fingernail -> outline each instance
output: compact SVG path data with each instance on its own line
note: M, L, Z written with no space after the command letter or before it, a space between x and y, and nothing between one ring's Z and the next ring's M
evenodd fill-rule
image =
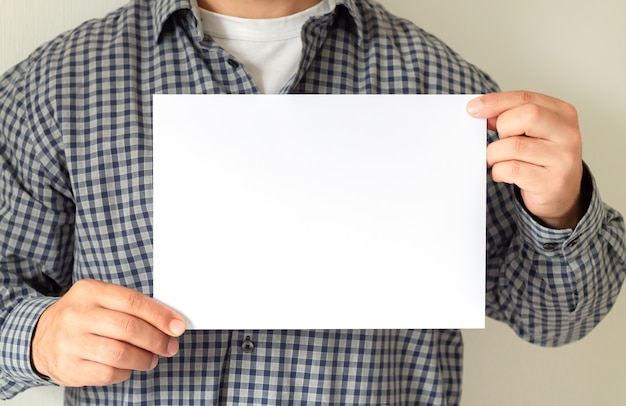
M471 115L478 115L482 108L482 102L478 99L472 99L467 105L467 112Z
M175 355L178 351L179 347L178 341L174 338L171 338L168 344L167 349L168 354L171 356Z
M154 369L157 365L159 360L158 355L154 355L153 358L150 368L150 370Z
M169 326L171 331L174 335L178 336L184 333L185 329L185 324L182 320L176 319L175 319L170 322Z

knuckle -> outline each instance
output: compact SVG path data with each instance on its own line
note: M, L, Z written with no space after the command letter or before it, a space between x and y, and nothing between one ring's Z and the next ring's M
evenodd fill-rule
M117 365L117 361L124 358L124 350L117 342L111 341L100 340L97 344L95 355L95 361L105 366L112 366Z
M79 288L87 291L91 291L96 288L99 284L99 282L93 279L85 278L87 279L81 279L75 282L73 286L81 287Z
M85 309L79 304L71 302L64 302L64 306L62 306L56 316L57 320L56 319L57 329L58 333L64 335L69 334L69 330L64 328L64 326L77 326L80 328L84 325Z
M543 111L541 107L535 104L528 104L526 113L527 117L526 118L528 123L535 124L542 120L543 115Z
M518 154L518 155L522 153L527 149L526 140L524 137L514 137L513 140L513 149L514 153Z
M520 97L524 104L525 103L532 103L534 99L533 93L529 91L521 91Z
M511 178L515 179L519 178L522 171L521 165L517 162L511 162L509 166L509 173L511 176Z
M128 337L132 337L137 334L138 328L137 324L134 318L130 317L124 317L121 321L121 328L124 334Z
M578 154L572 153L568 153L570 154L565 154L562 158L563 171L565 179L574 178L572 177L577 176L576 180L576 184L580 184L580 180L579 180L582 176L583 169L582 158ZM570 174L570 176L567 175Z
M93 289L93 281L89 279L83 279L76 281L73 285L69 293L80 295L89 295L89 294Z
M110 345L105 347L105 356L108 362L113 365L119 365L127 358L128 354L125 345L121 344L117 344L115 345Z
M511 183L520 177L521 170L520 163L513 161L511 162L502 162L502 164L498 166L497 170L498 174L498 179Z
M137 311L141 309L143 305L143 296L139 292L131 291L126 298L126 304L128 308L132 311Z
M131 292L126 298L126 305L130 313L152 325L158 328L165 328L167 325L167 312L166 312L148 297L139 292Z
M569 127L569 131L566 132L568 146L572 151L576 151L577 154L579 150L582 150L582 138L578 126L574 127Z
M562 108L562 110L565 116L572 121L578 122L578 112L576 108L576 107L571 104L564 102Z

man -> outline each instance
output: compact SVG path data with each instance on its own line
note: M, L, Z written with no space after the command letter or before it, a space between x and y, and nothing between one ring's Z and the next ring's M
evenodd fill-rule
M488 154L487 313L509 324L523 339L543 345L559 345L581 338L599 322L614 302L626 273L623 220L618 213L602 204L590 172L583 164L576 110L564 101L528 92L500 93L489 77L462 59L434 37L405 21L390 15L375 2L351 0L205 0L191 3L187 0L136 1L101 20L92 21L50 42L3 76L0 82L0 155L2 162L0 221L0 260L2 279L0 391L6 399L32 386L57 383L66 386L66 403L139 404L207 404L230 403L269 404L393 404L454 405L460 403L462 340L457 330L219 331L185 331L181 315L151 299L152 128L152 94L170 93L488 93L468 104L468 115L487 119L490 129ZM210 129L210 114L197 121Z

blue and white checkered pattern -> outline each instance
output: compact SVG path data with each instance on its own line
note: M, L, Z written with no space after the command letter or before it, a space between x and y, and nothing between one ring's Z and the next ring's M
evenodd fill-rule
M258 91L242 64L203 35L189 0L138 0L100 20L90 21L41 47L26 60L0 78L0 265L2 272L0 319L0 394L6 399L32 386L49 384L34 373L29 362L30 339L39 314L78 279L93 278L127 286L151 295L152 221L152 95L159 93L254 93ZM459 330L252 331L189 331L181 338L179 355L162 361L153 372L135 372L130 380L117 385L66 389L67 404L174 404L458 405L461 391L462 342ZM559 345L582 337L602 319L614 302L626 272L622 217L601 201L589 172L584 184L589 196L589 208L576 230L549 230L536 223L520 204L513 187L488 182L487 269L487 314L510 325L523 339L543 345ZM335 12L310 21L303 27L304 60L282 93L487 93L498 89L489 78L428 33L390 14L371 0L339 0ZM441 219L441 226L448 228L450 252L455 250L454 226ZM241 347L248 336L255 348ZM210 128L211 111L201 121ZM233 301L247 300L233 291Z

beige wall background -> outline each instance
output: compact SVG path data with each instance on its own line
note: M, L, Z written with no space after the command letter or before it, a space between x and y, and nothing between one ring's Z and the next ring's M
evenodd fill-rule
M621 0L574 1L565 0L509 2L498 0L381 0L390 10L411 20L444 40L467 59L489 72L505 90L525 88L557 96L578 107L584 140L584 157L592 169L606 202L626 213L626 33L626 4ZM591 335L580 341L558 349L545 349L530 345L517 338L507 327L488 319L485 330L464 331L466 347L463 406L527 405L540 406L626 405L626 298L621 297L614 309ZM89 18L100 16L126 2L122 0L29 0L0 0L0 73L25 57L39 44ZM61 390L57 388L36 388L28 391L11 401L0 402L2 406L62 404Z

